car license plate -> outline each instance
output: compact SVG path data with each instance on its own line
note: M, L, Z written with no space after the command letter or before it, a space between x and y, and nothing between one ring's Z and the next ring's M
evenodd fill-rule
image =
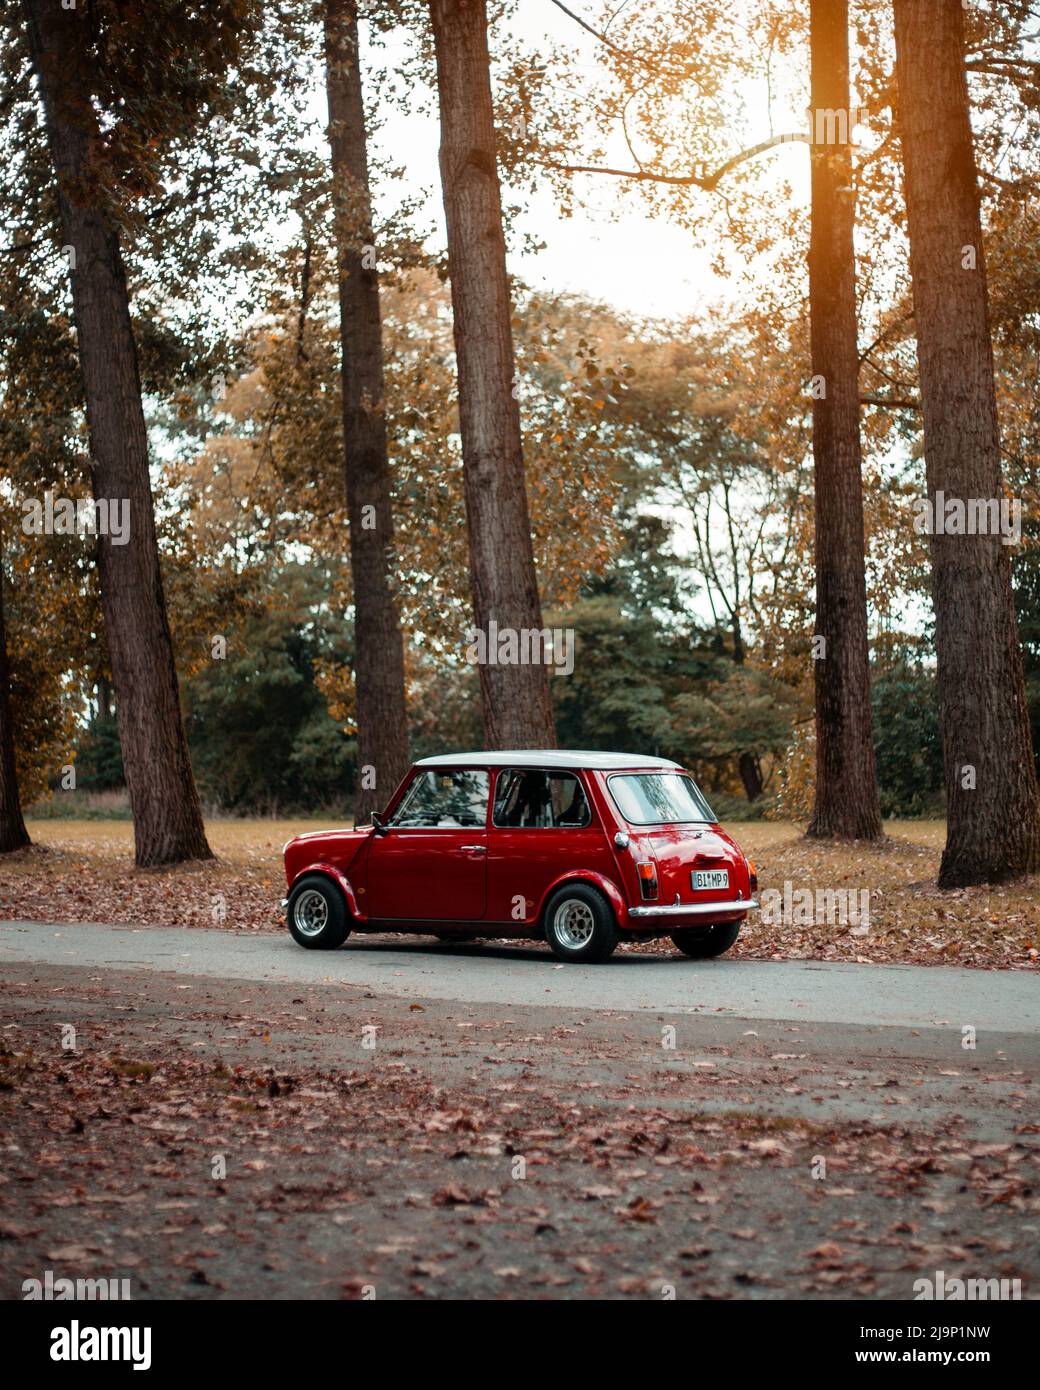
M693 870L691 874L692 886L693 890L720 890L729 888L729 879L728 870Z

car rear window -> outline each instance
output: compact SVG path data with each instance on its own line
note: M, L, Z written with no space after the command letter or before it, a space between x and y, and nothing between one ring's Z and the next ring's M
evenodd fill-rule
M580 782L574 774L536 769L507 769L500 772L497 781L492 824L499 828L579 828L591 824L591 812Z
M623 817L631 824L667 824L688 822L715 823L715 817L703 795L691 777L681 773L640 773L619 775L608 778L608 785L614 800Z

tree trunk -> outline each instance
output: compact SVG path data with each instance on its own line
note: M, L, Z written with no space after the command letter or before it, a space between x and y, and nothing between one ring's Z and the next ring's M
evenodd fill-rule
M14 737L10 696L10 682L4 613L2 553L0 555L0 853L6 853L26 847L31 843L23 818L17 779Z
M129 508L128 541L116 546L110 533L98 535L98 559L103 612L117 702L117 718L135 830L136 863L140 868L210 856L185 738L160 570L149 474L148 444L119 234L98 181L101 141L91 100L88 7L66 10L51 0L23 0L35 73L43 106L65 241L73 249L72 294L89 434L94 497Z
M749 803L753 803L762 795L764 788L759 759L756 753L750 750L744 750L738 754L737 762L740 777ZM746 647L744 641L739 607L735 607L732 617L733 655L734 664L743 669L746 659ZM733 572L736 576L736 565Z
M472 594L476 627L493 649L489 624L518 633L540 631L542 624L527 501L518 403L514 395L514 355L490 82L485 0L431 0L441 122L440 164L446 220L454 321ZM555 731L547 665L479 662L487 747L555 747Z
M963 9L949 0L895 0L899 110L923 416L928 499L935 510L937 492L961 501L1003 499L993 361L977 181L965 67ZM939 874L940 887L1004 881L1040 868L1040 813L1007 551L998 535L934 534L931 539L932 580L948 822L947 839Z
M847 0L811 0L811 92L814 126L811 150L811 240L809 257L815 497L816 632L826 643L814 665L816 708L816 789L809 836L877 840L882 833L872 733L867 633L858 377L857 316L853 235L855 208L851 184L850 129L829 144L814 113L823 110L849 112L848 8Z
M753 803L761 797L764 789L760 766L757 758L751 751L744 751L739 754L738 761L739 772L748 802Z
M343 413L346 484L355 609L355 670L359 775L355 814L359 823L384 806L409 765L403 638L391 582L394 537L384 401L383 351L378 270L375 261L362 85L359 62L356 0L325 0L325 39L331 158L335 211L341 332Z

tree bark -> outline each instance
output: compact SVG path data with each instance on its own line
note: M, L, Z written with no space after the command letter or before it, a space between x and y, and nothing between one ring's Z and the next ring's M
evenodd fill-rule
M31 842L23 819L17 778L14 737L10 696L10 678L4 613L2 553L0 553L0 853L11 852L28 846Z
M748 802L753 803L761 797L764 789L760 766L757 758L752 752L744 751L739 754L738 765L740 775Z
M94 497L129 506L128 542L116 546L110 533L98 535L98 559L103 612L116 696L118 726L135 829L136 863L140 868L210 857L184 731L160 569L149 474L148 443L119 233L99 181L101 138L91 100L93 59L90 48L87 7L66 10L51 0L23 0L34 69L44 112L65 241L73 250L72 295L89 435Z
M812 371L815 384L822 379L825 394L813 400L813 441L815 497L816 634L826 645L814 666L816 706L816 780L814 813L807 833L810 837L877 840L882 832L872 732L867 632L858 376L857 317L853 234L855 207L851 183L850 129L835 143L824 143L815 118L811 156L811 237L809 261ZM812 110L849 111L848 0L810 0Z
M402 630L391 582L394 535L384 399L383 349L378 270L374 250L365 120L359 56L356 0L326 0L324 23L341 328L342 388L346 487L355 609L355 672L359 774L355 813L359 823L384 806L409 765L408 734Z
M935 509L937 491L949 499L1003 499L993 360L977 179L964 60L963 8L949 0L894 0L899 113L920 376L928 498ZM936 534L933 525L930 545L948 826L939 875L941 888L1004 881L1040 868L1040 813L1007 551L998 535Z
M440 164L446 220L454 321L472 594L476 629L490 639L489 623L518 632L541 631L542 623L526 491L518 401L514 395L514 354L490 81L485 0L431 0L441 124ZM543 664L493 664L482 660L478 666L488 748L556 746L548 667Z
M759 759L756 753L750 750L743 750L738 755L737 762L739 774L749 803L753 803L761 797L764 788ZM743 669L746 659L746 651L741 622L738 593L735 597L735 604L731 622L734 664ZM734 572L735 578L737 573L736 564L734 559Z

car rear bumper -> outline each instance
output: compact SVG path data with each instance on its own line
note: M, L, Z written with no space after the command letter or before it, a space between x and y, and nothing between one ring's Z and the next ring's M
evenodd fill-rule
M719 902L687 903L664 905L646 905L628 908L628 917L637 921L700 919L708 918L715 919L731 914L744 913L759 907L759 902L753 898Z

